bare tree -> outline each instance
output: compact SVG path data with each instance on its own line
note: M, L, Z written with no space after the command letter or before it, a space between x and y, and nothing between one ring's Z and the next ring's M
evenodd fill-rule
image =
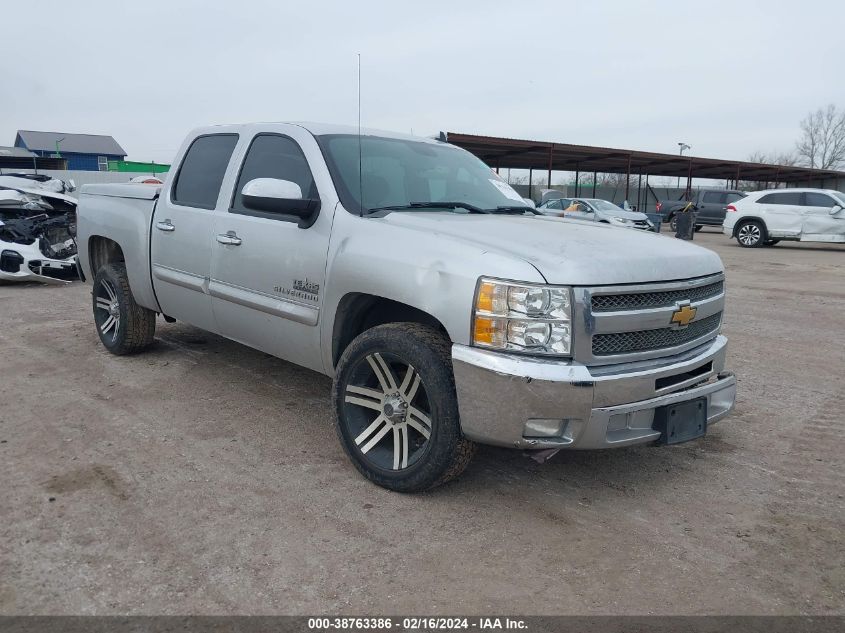
M788 166L793 166L798 164L799 158L794 152L768 153L758 150L750 154L747 159L747 162L757 163L769 165ZM740 180L737 186L739 190L755 190L765 188L777 187L778 183L774 183L769 181L760 181ZM730 186L726 181L725 187Z
M801 162L812 168L827 169L835 169L845 164L845 111L838 111L835 105L829 104L826 109L820 108L816 111L809 113L805 119L801 122L802 136L795 146Z

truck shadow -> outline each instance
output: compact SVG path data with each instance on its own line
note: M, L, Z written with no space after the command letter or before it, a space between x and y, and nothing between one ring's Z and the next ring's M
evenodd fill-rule
M720 438L716 426L706 438L674 447L643 446L599 451L562 451L544 463L538 464L522 451L480 445L465 473L453 482L424 494L433 497L445 497L486 494L495 489L508 496L523 494L528 491L576 495L579 490L592 490L592 494L635 495L638 490L674 485L679 480L701 478L694 462L738 450ZM176 359L197 365L196 370L207 375L210 384L220 385L213 379L222 372L239 376L239 382L229 384L233 394L226 394L226 400L242 397L258 398L296 415L311 418L309 428L310 444L321 446L326 458L347 472L348 476L358 478L358 473L346 457L334 433L331 399L331 378L193 327L178 323L160 327L155 344L143 358L161 363ZM218 430L206 429L212 436L235 432L252 437L260 436L271 445L286 440L285 421L280 419L277 438L267 434L267 420L260 415L245 415L239 421L239 429L231 428L221 419Z
M520 488L553 488L562 495L568 490L590 490L594 492L604 489L632 496L645 489L652 491L664 487L672 487L679 482L700 480L700 467L706 462L723 454L734 453L738 448L720 438L718 427L706 437L683 445L669 447L645 446L589 451L562 451L544 463L539 465L522 451L486 446L479 446L476 456L462 478L450 486L457 490L474 493L488 485L503 484L513 488L516 494Z

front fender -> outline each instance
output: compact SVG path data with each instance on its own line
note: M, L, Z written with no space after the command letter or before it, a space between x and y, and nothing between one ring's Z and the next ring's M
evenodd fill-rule
M339 207L335 219L328 256L324 313L321 319L321 347L325 373L333 375L332 341L335 318L341 300L349 293L362 293L384 298L408 305L432 316L444 326L452 342L468 345L470 341L471 311L478 277L487 276L544 284L544 279L534 266L524 260L493 252L450 236L387 223L380 218L362 218L351 214Z

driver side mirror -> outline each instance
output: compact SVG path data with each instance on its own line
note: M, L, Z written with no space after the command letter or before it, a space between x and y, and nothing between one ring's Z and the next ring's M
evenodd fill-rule
M843 210L843 206L838 204L835 204L830 211L830 215L835 215L837 214Z
M243 206L256 212L254 215L276 219L280 216L292 216L298 219L298 225L302 228L307 228L313 224L320 208L320 199L303 198L301 189L299 185L291 181L273 178L256 178L246 183L241 191Z

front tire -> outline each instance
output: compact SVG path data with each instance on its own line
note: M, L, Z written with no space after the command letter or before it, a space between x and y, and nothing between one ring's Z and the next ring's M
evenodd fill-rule
M347 347L338 364L332 394L335 407L335 428L344 449L357 469L367 478L382 487L401 492L417 492L433 488L459 475L470 461L476 446L461 435L457 399L451 363L451 347L448 340L433 328L415 323L393 323L374 327L360 335Z
M764 226L758 221L744 221L736 228L736 238L740 246L747 248L758 248L764 245L766 239L766 231Z
M93 281L92 306L96 330L101 341L108 351L117 356L139 352L148 347L154 339L156 313L136 303L130 289L125 264L121 262L102 266L97 272Z

